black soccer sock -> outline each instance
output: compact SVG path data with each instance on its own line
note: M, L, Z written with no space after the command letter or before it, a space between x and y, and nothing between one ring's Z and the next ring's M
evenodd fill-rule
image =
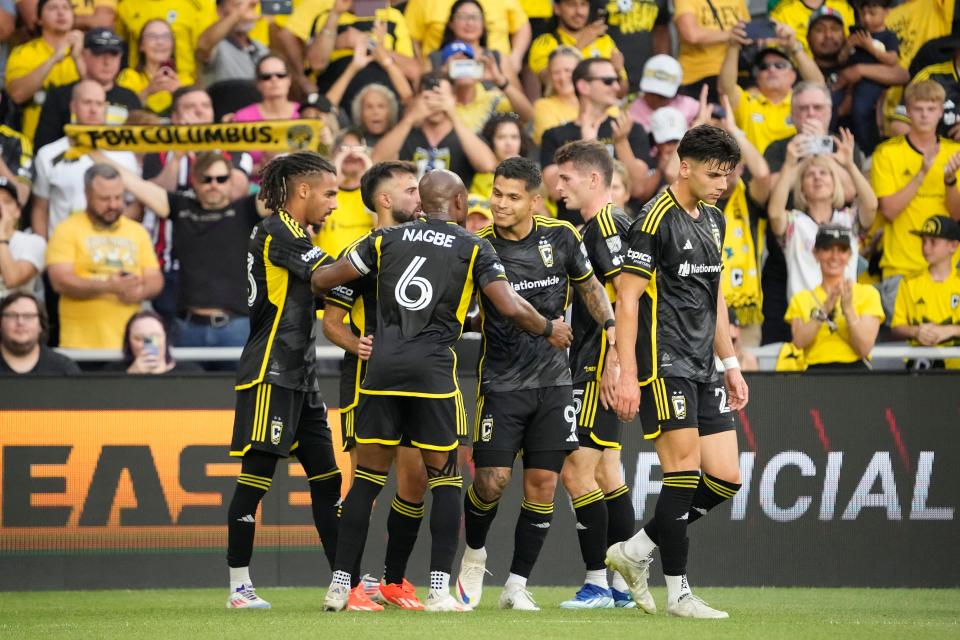
M387 521L387 529L388 537L385 560L384 581L388 584L400 584L404 578L408 560L414 548L425 509L423 502L416 504L405 501L397 495L393 499Z
M582 555L587 571L602 570L605 565L604 561L607 546L608 530L608 515L603 493L599 488L595 490L572 500L576 518L578 539Z
M539 555L548 532L553 515L554 507L553 503L541 504L528 501L524 499L521 504L521 508L515 531L514 552L510 572L524 578L528 578Z
M351 577L351 587L357 586L360 576L354 575L366 541L373 504L386 482L387 474L357 466L353 484L343 503L339 526L344 535L339 535L334 566L335 572L349 573Z
M741 485L716 478L707 474L703 474L692 500L687 522L688 526L699 519L712 509L735 496ZM659 533L654 519L643 528L648 536L654 543L659 545Z
M464 519L466 543L469 548L476 549L484 547L487 536L498 509L499 498L488 503L479 498L472 483L464 496Z
M460 495L462 488L462 476L438 476L429 478L427 482L433 497L430 522L431 540L431 551L430 568L432 582L435 572L441 572L449 576L452 570L453 560L458 546L460 515Z
M270 487L278 458L272 455L250 450L244 458L233 496L228 509L228 541L227 558L229 568L248 567L252 556L255 534L257 508Z
M686 574L686 564L689 542L686 531L691 503L700 480L699 470L664 473L663 483L653 519L658 535L662 566L665 575L677 576Z
M624 485L605 495L608 522L607 535L607 545L609 546L628 539L633 536L635 529L635 513L628 486Z
M334 563L338 540L339 517L338 513L340 505L342 476L339 469L335 469L307 478L310 488L312 512L315 526L319 534L324 551L331 569Z

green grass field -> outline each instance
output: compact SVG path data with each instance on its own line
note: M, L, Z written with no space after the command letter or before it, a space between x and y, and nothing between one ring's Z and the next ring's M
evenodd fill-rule
M635 610L561 611L556 605L573 593L572 589L536 588L532 590L543 611L536 613L502 612L496 609L497 587L487 589L481 608L466 614L431 614L390 610L379 613L322 613L323 590L302 588L263 588L259 592L274 604L272 611L225 610L225 589L4 593L0 613L0 638L134 638L196 640L203 638L234 639L310 638L314 640L342 640L410 638L469 640L484 638L575 638L579 640L619 640L623 638L730 638L735 640L790 638L824 638L830 640L896 638L960 638L960 590L794 589L703 588L696 592L708 602L731 613L731 620L693 621L645 615ZM665 593L654 589L658 604L662 609Z

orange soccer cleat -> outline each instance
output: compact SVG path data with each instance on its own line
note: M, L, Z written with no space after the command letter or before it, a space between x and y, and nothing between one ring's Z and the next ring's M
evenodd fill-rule
M363 587L362 581L358 586L350 590L346 611L382 611L383 607L370 599Z
M380 594L383 600L387 603L405 610L409 610L420 611L424 610L424 604L418 599L414 586L404 578L401 584L381 584L379 588Z

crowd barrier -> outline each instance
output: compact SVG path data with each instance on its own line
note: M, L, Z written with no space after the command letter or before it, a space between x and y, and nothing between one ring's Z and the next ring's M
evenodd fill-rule
M960 587L959 530L956 511L960 471L960 374L915 375L874 373L870 375L782 376L761 373L748 377L752 402L738 416L743 488L733 501L691 526L690 575L695 584L727 585ZM226 584L224 514L240 464L226 455L233 417L232 379L221 376L179 377L86 376L75 379L6 378L0 385L0 584L2 590L220 586ZM252 569L258 585L327 585L330 574L316 540L303 473L295 461L280 466L258 520L257 543ZM582 580L582 567L569 500L561 488L553 525L531 583L574 585ZM628 425L623 460L639 523L652 516L661 477L654 450L635 424ZM519 503L518 483L514 482L504 499L489 541L490 582L499 583L507 576ZM388 484L376 508L363 569L379 576L384 554L386 513L393 490ZM426 579L429 528L425 522L410 567L410 578L422 585ZM325 376L321 389L330 403L337 401L337 379ZM468 411L474 404L475 379L461 379ZM330 420L338 437L338 415L331 410ZM464 455L465 483L472 475Z

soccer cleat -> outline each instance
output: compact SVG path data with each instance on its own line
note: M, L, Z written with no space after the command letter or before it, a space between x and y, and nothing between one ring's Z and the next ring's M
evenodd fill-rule
M362 582L350 591L346 608L347 611L383 611L383 606L372 601L366 592Z
M381 602L398 607L405 610L410 610L421 611L425 608L423 604L416 595L416 590L410 582L404 579L401 584L380 584L378 591Z
M700 619L725 619L730 617L727 612L712 608L701 599L691 593L686 593L681 595L677 602L672 604L668 603L666 613L671 616Z
M524 587L517 584L505 586L499 600L499 607L502 609L511 609L521 611L540 611L540 607L536 603L533 598L531 593Z
M615 604L610 589L587 583L580 588L573 599L565 601L560 604L560 608L565 609L599 609L614 608Z
M364 574L361 578L360 584L362 585L364 590L370 599L374 602L383 604L382 603L380 592L381 581L369 574Z
M324 601L324 611L341 611L345 609L348 603L350 592L349 587L337 584L332 584L327 591Z
M611 588L611 593L613 598L614 604L616 608L636 608L637 605L630 593Z
M648 587L649 567L653 560L649 557L638 561L630 558L624 553L624 542L618 542L608 548L605 561L606 566L622 575L628 586L637 606L647 613L652 614L656 612L656 606Z
M421 605L422 609L428 612L465 612L473 610L470 606L460 603L447 591L430 590L427 598L426 605Z
M230 609L244 608L257 609L271 609L270 603L264 600L257 595L254 588L251 584L242 584L231 593L225 606Z
M485 574L489 573L485 566L485 551L483 555L484 559L480 562L469 560L467 556L472 551L468 549L464 554L457 579L456 590L457 599L463 604L475 609L479 604L481 599Z

